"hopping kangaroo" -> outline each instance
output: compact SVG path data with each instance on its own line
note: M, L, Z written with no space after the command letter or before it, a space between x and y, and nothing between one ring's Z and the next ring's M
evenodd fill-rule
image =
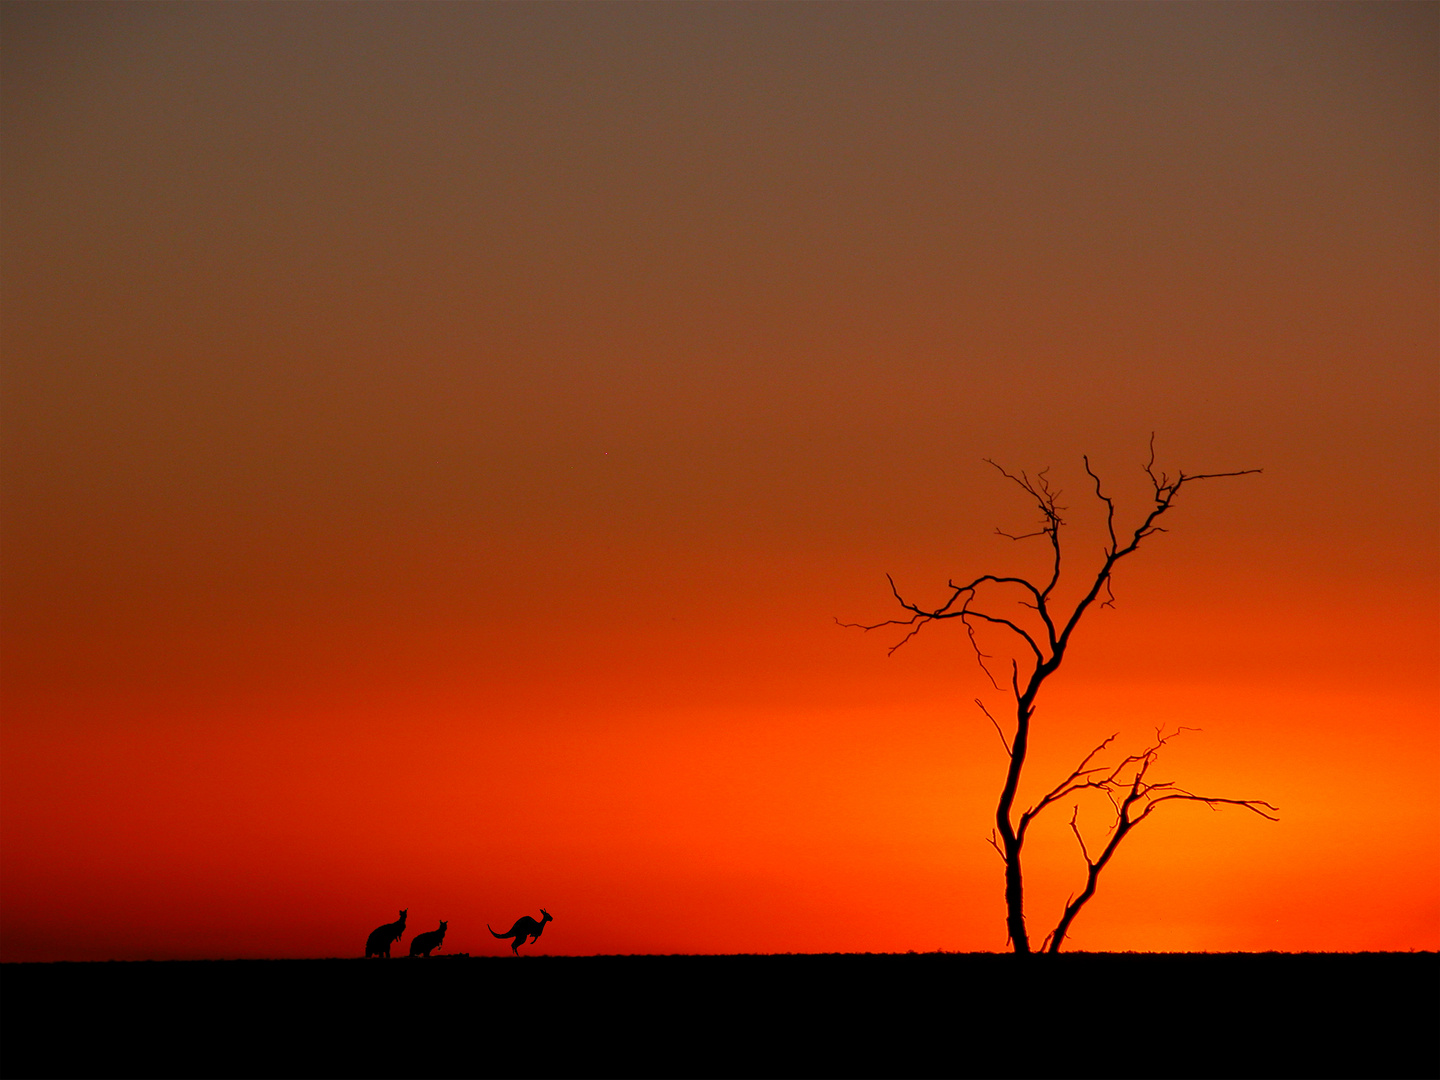
M416 935L410 943L409 954L412 957L422 954L428 958L432 950L440 948L448 925L446 921L440 921L437 930Z
M389 958L391 944L402 936L405 929L408 909L401 909L398 921L380 926L369 935L365 951L365 957L377 956Z
M512 947L512 952L518 956L518 948L525 943L527 938L533 941L537 941L543 931L544 925L549 921L553 921L553 917L542 908L542 919L538 922L527 915L517 920L509 931L502 934L496 932L487 925L487 929L498 939L513 938Z

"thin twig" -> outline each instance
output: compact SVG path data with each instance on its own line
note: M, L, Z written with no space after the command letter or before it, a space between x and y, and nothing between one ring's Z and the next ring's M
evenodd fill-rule
M984 705L980 698L974 698L975 703L990 721L994 727L1002 743L1007 755L1013 757L1013 751L1010 744L1006 739L1004 733L999 724Z

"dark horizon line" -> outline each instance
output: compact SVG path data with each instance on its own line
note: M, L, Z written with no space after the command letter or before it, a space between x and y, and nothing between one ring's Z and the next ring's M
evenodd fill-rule
M520 959L577 960L718 959L861 958L1016 957L1009 950L981 951L908 950L903 952L856 952L598 953L594 954L534 953ZM1407 950L1283 950L1175 951L1141 950L1102 951L1071 950L1053 954L1031 954L1035 957L1078 957L1101 958L1141 957L1311 957L1440 956L1440 950L1411 948ZM0 960L0 967L56 965L286 963L365 962L376 958L340 956L283 957L210 957L83 960ZM500 953L475 955L464 952L435 954L430 960L516 960ZM411 957L396 957L396 961L416 959Z

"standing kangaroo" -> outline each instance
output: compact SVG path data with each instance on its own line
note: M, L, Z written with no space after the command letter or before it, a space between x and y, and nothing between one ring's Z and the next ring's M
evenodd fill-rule
M408 954L412 957L422 954L428 958L432 950L440 948L448 925L446 921L440 921L438 929L434 931L418 934L411 940Z
M487 923L487 928L497 939L513 938L512 951L517 956L520 945L526 943L527 938L533 941L537 941L543 931L544 925L549 921L553 921L553 917L542 908L542 919L538 922L527 915L517 920L509 931L503 934L495 932Z
M364 957L378 956L389 959L391 943L401 937L405 929L408 909L402 909L396 922L383 925L374 930L368 937Z

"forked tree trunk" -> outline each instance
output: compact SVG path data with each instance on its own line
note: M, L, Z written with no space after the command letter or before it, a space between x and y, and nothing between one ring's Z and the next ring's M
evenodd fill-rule
M1093 482L1096 500L1104 507L1107 541L1103 563L1063 623L1049 605L1061 576L1061 509L1058 490L1052 487L1043 470L1033 478L1023 472L1016 476L992 461L988 462L1032 497L1042 517L1038 531L1021 534L995 531L1014 540L1043 536L1054 553L1049 579L1044 585L1018 576L983 574L964 584L949 583L951 597L938 607L926 608L905 600L888 574L892 594L909 616L871 624L840 624L870 630L883 626L909 626L905 636L889 650L892 654L931 621L958 618L966 628L978 662L997 690L1004 689L989 670L974 633L976 624L1007 629L1024 645L1017 652L1033 665L1021 688L1021 660L1012 657L1010 685L1016 704L1016 729L1011 742L978 697L977 704L994 725L1010 758L1004 785L996 809L996 827L990 841L1005 861L1006 926L1012 950L1019 955L1033 953L1025 924L1022 852L1026 831L1037 814L1059 799L1089 791L1102 791L1111 797L1129 787L1116 827L1100 859L1092 862L1073 818L1072 822L1088 871L1085 891L1067 904L1060 923L1042 944L1041 951L1058 952L1075 918L1095 892L1098 877L1123 836L1162 802L1176 800L1241 806L1268 818L1276 808L1263 801L1205 797L1180 789L1170 782L1150 783L1143 779L1152 757L1168 739L1157 730L1157 744L1141 754L1129 756L1109 772L1090 763L1112 740L1106 739L1069 776L1015 820L1014 805L1028 749L1028 734L1036 698L1043 683L1060 665L1072 635L1085 612L1108 590L1115 565L1138 549L1143 541L1164 529L1156 522L1169 511L1182 486L1191 482L1259 473L1259 469L1171 477L1155 471L1154 434L1144 471L1153 485L1153 504L1124 542L1116 529L1114 500L1102 492L1100 479L1084 457L1085 471ZM1034 614L1026 628L1027 618L976 607L981 590L1023 590L1019 605ZM1132 820L1127 811L1138 799L1145 808ZM1131 782L1120 777L1127 765L1139 769Z

